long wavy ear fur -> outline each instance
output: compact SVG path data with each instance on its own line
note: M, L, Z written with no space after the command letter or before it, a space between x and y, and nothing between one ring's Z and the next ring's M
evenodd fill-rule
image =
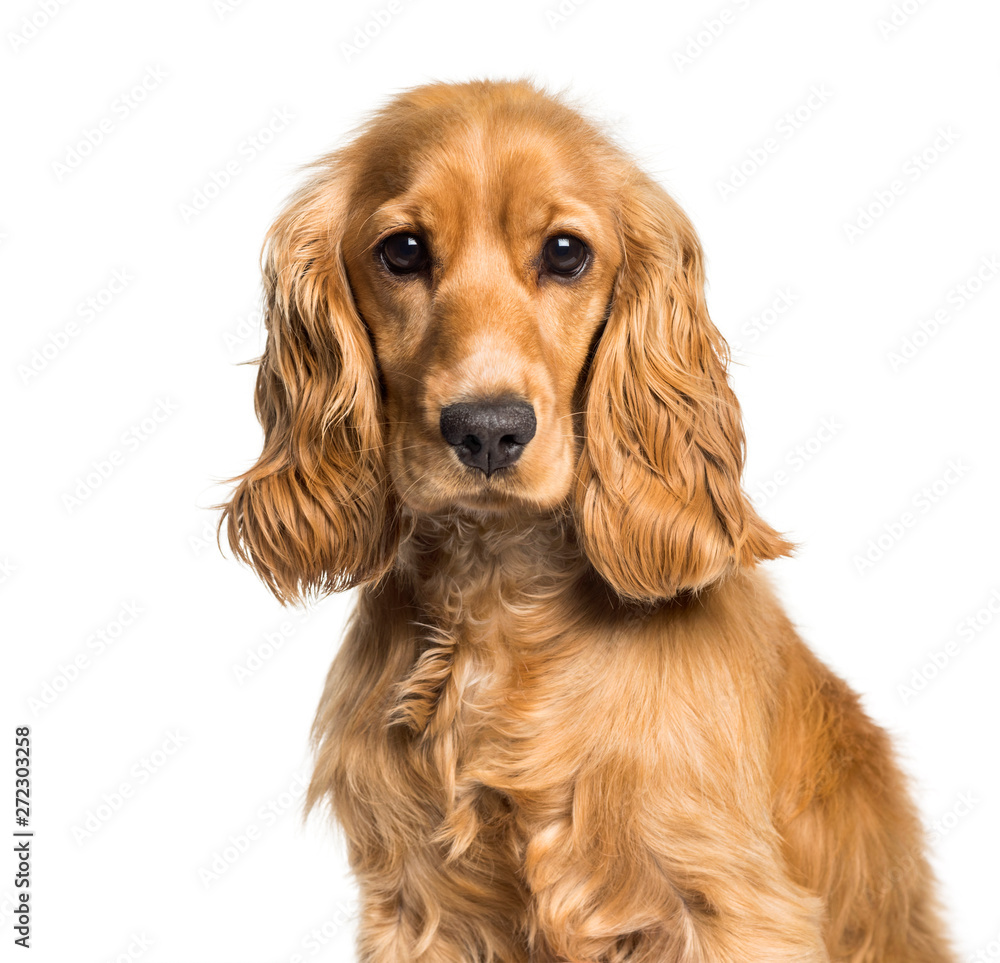
M265 315L268 335L256 382L255 408L264 431L264 448L256 464L241 477L230 501L222 506L230 546L237 556L254 567L267 586L283 602L299 600L310 593L323 594L379 579L392 565L397 542L396 508L383 459L383 430L378 377L370 341L351 294L341 251L340 237L350 189L338 154L323 159L313 180L294 197L269 231L264 254Z
M621 596L648 601L703 587L733 568L788 554L792 546L759 518L739 484L744 462L744 437L739 407L727 379L728 346L710 320L705 304L702 250L689 220L665 191L638 172L623 197L620 226L625 259L618 278L608 321L596 351L586 387L585 438L574 505L583 546L592 564Z

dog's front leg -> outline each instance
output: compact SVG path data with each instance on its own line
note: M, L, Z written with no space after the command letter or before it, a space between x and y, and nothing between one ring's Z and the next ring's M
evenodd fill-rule
M509 892L512 881L489 879L468 866L445 865L438 855L431 863L411 854L399 873L361 880L361 906L358 937L358 963L478 963L487 959L493 963L535 963L538 957L531 955L520 913L512 912L512 903L517 903L516 894Z
M571 809L539 830L529 844L525 869L532 894L534 929L561 959L640 963L825 963L828 959L821 932L822 908L818 900L793 884L788 878L767 829L756 832L749 821L729 821L703 804L700 812L679 813L672 821L663 809L650 820L635 812L634 800L617 800L607 794L607 781L588 775L574 786ZM600 818L592 809L586 816L586 832L580 817L591 805L580 798L605 799Z

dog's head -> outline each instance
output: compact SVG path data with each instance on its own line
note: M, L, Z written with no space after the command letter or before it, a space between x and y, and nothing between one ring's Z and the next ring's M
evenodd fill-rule
M378 113L349 146L320 160L310 181L291 201L269 232L265 258L268 339L257 382L256 405L265 433L264 451L225 507L231 544L282 600L377 580L393 566L402 504L417 513L572 511L582 545L595 569L625 598L656 599L703 586L735 567L786 553L788 545L758 518L740 487L744 442L739 409L726 377L726 345L705 310L702 252L689 221L673 200L581 115L527 83L478 83L426 86L404 94Z

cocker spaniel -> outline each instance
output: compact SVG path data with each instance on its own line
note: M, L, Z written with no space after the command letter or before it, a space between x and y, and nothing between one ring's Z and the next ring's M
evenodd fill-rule
M265 447L223 510L231 546L284 602L360 585L354 619L332 666L315 723L317 759L308 802L328 801L343 828L360 890L359 958L366 963L550 963L819 963L941 963L952 959L936 905L921 825L886 736L863 712L855 694L802 644L755 563L787 554L791 546L758 516L740 485L745 445L739 406L727 380L727 347L706 311L702 250L687 217L664 191L577 111L523 81L428 85L406 92L377 113L348 146L322 159L269 231L265 259L267 341L255 392Z

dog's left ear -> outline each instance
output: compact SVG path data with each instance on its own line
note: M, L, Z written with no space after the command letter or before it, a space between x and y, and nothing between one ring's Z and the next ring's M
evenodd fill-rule
M624 256L605 330L596 350L586 386L585 437L575 496L575 514L584 549L595 568L622 597L645 600L669 598L684 590L698 590L735 568L788 554L792 546L760 519L740 485L744 459L744 437L739 406L727 378L728 346L709 318L705 302L702 248L688 219L667 193L645 176L636 174L622 201L620 230Z

